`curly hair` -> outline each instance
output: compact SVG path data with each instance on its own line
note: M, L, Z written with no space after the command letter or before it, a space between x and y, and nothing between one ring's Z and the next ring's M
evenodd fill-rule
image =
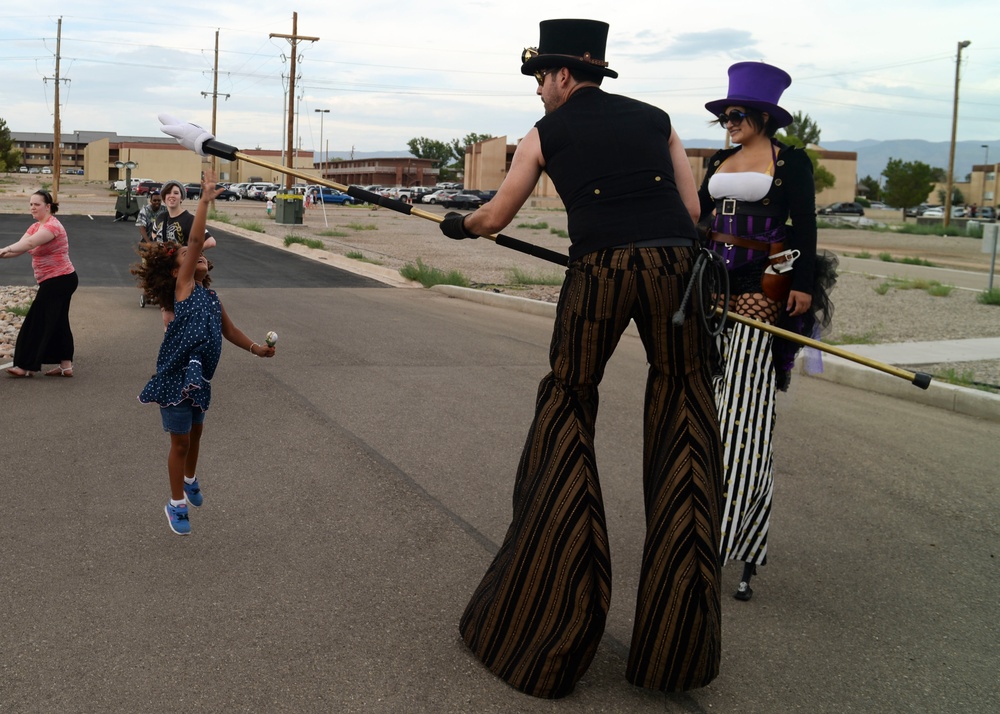
M172 271L177 267L176 252L181 246L174 242L152 242L138 245L137 251L141 260L130 267L130 273L134 276L139 287L144 292L147 302L172 311L174 306L174 298L176 287L176 278ZM203 287L208 288L211 280L207 274L201 282ZM209 261L209 270L212 267Z

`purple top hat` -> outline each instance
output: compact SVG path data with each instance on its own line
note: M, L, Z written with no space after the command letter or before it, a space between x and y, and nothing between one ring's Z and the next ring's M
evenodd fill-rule
M789 125L793 120L792 116L777 104L783 92L792 82L791 77L782 69L760 62L740 62L729 67L729 90L726 98L709 102L704 106L716 117L729 106L739 106L750 107L767 113L777 121L779 128Z

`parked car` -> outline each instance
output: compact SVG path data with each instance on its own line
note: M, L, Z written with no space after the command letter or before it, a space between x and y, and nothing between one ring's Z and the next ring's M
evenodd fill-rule
M241 196L237 193L231 190L227 189L222 191L219 195L216 200L225 200L231 202L233 202L241 200Z
M864 216L864 210L860 204L852 202L841 202L834 203L817 211L818 215L851 215Z
M27 173L30 171L29 170L27 166L21 166L19 169L19 173Z
M938 207L933 205L925 203L923 203L918 206L909 208L906 208L904 212L906 217L920 217L927 210L931 208Z
M482 199L478 196L462 193L458 193L452 195L443 197L439 202L442 207L449 208L456 208L472 210L482 205Z
M342 205L353 205L358 201L347 194L325 187L312 189L315 203Z
M446 196L456 195L458 190L450 189L440 189L424 196L423 197L421 203L433 204L438 203Z
M162 187L162 182L146 181L141 181L134 189L136 195L147 195L153 189L160 190Z
M922 213L922 216L926 218L944 218L944 207L938 206L936 207L929 208ZM965 213L964 207L960 206L951 206L951 218L957 218L964 217Z
M480 196L484 203L488 202L497 194L497 190L492 190L480 191Z
M201 194L201 183L188 183L184 185L186 193L186 197L189 199L195 199L200 198Z
M984 221L995 221L997 216L997 210L995 207L987 206L979 207L977 214L978 218Z
M42 174L52 174L52 170L51 167L44 167L40 170Z
M869 208L875 210L894 210L886 204L882 202L878 201L871 201Z

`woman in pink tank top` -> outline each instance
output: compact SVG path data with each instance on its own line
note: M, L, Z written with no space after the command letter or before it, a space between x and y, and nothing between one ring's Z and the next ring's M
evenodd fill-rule
M30 211L35 222L17 242L0 249L0 258L11 258L27 253L31 255L34 274L39 287L35 298L23 322L15 344L14 365L6 370L9 376L18 378L29 377L41 370L43 364L59 364L44 375L73 377L74 340L69 321L69 309L72 296L78 286L78 278L68 255L68 241L65 229L54 215L59 209L48 191L38 190L30 197Z

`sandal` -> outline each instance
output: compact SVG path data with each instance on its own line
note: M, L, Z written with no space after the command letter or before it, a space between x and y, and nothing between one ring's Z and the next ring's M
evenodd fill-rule
M73 366L67 367L69 368L56 367L43 373L46 376L60 376L69 378L73 377Z
M17 367L10 367L5 370L9 377L16 378L28 378L32 377L34 373L30 371L27 371ZM19 372L14 370L21 370Z

